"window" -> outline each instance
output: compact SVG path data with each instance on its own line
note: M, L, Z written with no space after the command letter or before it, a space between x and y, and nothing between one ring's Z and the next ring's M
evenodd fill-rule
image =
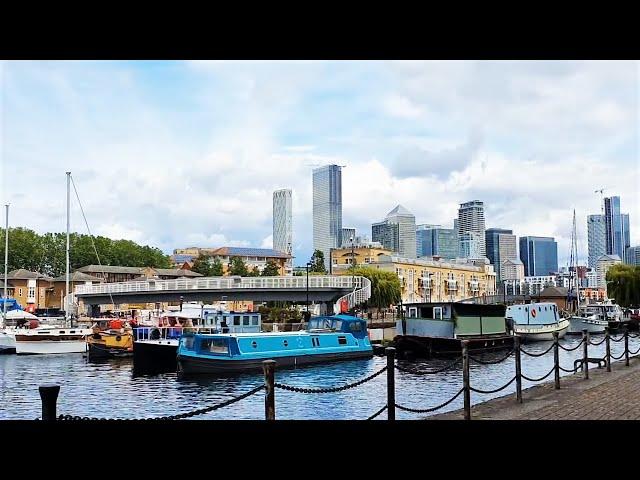
M284 347L288 347L288 342L287 340L283 340L283 345Z
M259 322L258 317L259 316L255 315L251 317L252 319L252 325L254 326L258 326Z
M434 307L433 312L433 318L436 319L440 319L440 321L443 317L442 307Z
M336 330L341 330L342 328L342 321L340 320L336 320L335 319L333 328Z
M363 330L362 329L361 322L352 322L350 326L350 330L354 332Z
M181 342L182 346L186 349L192 350L193 348L194 341L194 337L192 336L182 337Z
M410 307L409 310L409 317L412 318L417 318L417 307Z
M24 289L20 288L18 290L19 293L18 294L19 296L23 296L23 290Z
M234 326L240 326L240 317L241 316L238 315L234 316Z
M243 326L249 326L250 324L250 316L243 316Z
M228 346L225 339L203 339L201 342L200 350L205 353L224 354L228 354ZM189 338L188 336L184 339Z
M345 345L347 344L347 340L346 337L342 336L339 336L338 339L338 344L341 345Z

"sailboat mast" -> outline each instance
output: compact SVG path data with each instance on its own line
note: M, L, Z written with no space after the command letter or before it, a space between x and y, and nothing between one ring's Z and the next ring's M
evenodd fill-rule
M70 178L71 172L66 172L67 178L67 204L66 209L67 213L66 236L66 268L65 291L65 297L66 301L65 308L65 318L68 323L70 318L69 309L69 285L70 255L69 256L70 248Z
M572 244L572 256L575 261L574 269L575 273L575 278L576 300L576 311L579 311L580 304L579 285L578 263L577 240L577 232L576 225L575 208L573 214L573 221ZM575 251L575 256L573 255Z
M6 211L5 232L5 254L4 277L4 286L3 317L3 326L6 326L6 314L8 294L7 292L8 286L7 287L8 275L8 237L9 233L8 228L9 208L9 204L6 204L5 207Z

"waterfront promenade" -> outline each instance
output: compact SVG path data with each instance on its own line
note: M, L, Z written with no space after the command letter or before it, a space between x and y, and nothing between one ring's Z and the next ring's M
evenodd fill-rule
M471 420L640 420L640 358L631 358L627 368L623 360L611 364L612 372L606 372L605 368L589 368L589 379L584 379L581 372L563 377L560 391L555 389L552 381L523 390L523 404L516 403L515 394L497 398L472 406L471 411ZM428 420L464 420L463 408L455 411L427 417Z

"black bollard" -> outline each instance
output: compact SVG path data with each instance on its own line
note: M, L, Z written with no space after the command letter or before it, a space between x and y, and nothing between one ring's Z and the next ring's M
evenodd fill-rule
M463 386L464 390L463 394L464 398L464 420L471 420L470 403L470 389L469 366L468 341L463 339L462 344L463 375Z
M520 337L516 335L514 338L515 365L516 387L516 397L517 403L523 403L522 394L522 384L521 361Z
M625 366L629 366L629 348L628 341L629 337L628 326L625 325L624 337L625 341L624 340L625 348Z
M60 385L46 384L39 386L39 391L42 403L42 420L47 421L52 421L56 420L57 416L56 410L57 406L57 400L60 389Z
M606 357L606 368L607 372L611 372L611 361L610 340L610 334L609 329L607 326L605 329L605 335Z
M583 348L583 365L584 379L588 379L589 377L588 364L588 351L589 335L587 330L583 328L583 339L584 343Z
M389 421L395 421L395 370L394 366L395 352L395 348L391 347L385 348L387 359L387 417Z
M265 420L275 420L275 395L274 378L276 361L272 360L266 360L262 362L264 375L265 387Z
M560 378L559 355L559 335L557 331L553 332L554 342L554 357L555 385L555 389L560 389Z

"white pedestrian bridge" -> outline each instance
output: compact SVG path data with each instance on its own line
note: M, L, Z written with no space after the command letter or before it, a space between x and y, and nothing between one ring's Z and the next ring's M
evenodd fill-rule
M363 276L335 275L311 275L307 276L241 277L237 276L185 278L166 280L151 279L136 281L82 285L76 286L74 293L77 299L89 305L156 302L242 300L263 301L287 301L304 304L307 300L314 302L334 303L334 311L339 311L340 302L346 299L349 309L367 300L371 297L371 281Z

